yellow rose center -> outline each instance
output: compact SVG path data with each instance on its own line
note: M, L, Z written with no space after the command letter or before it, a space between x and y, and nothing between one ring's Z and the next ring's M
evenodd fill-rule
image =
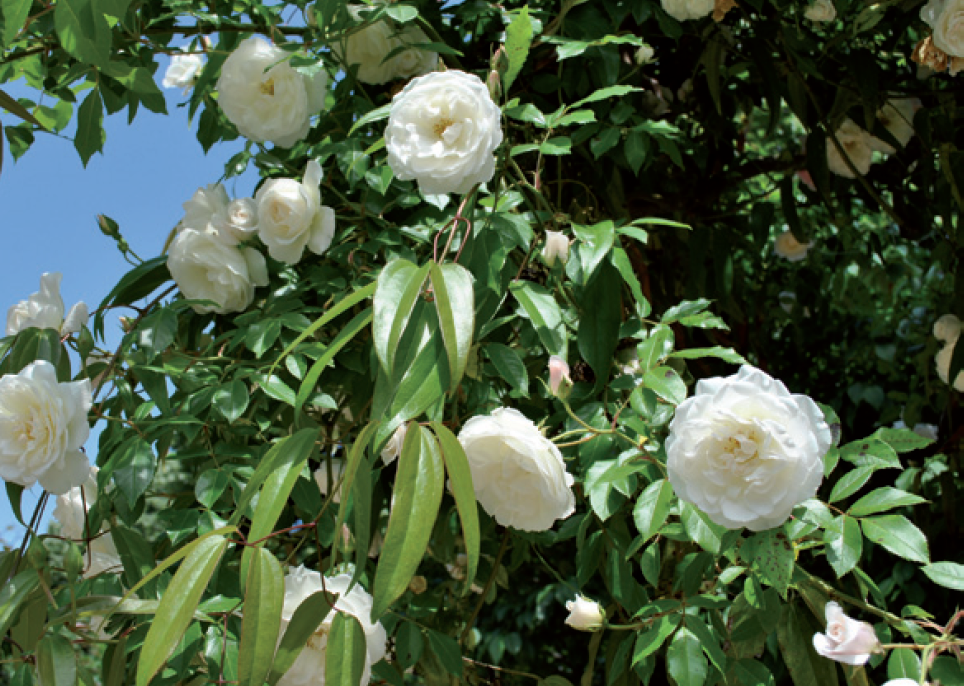
M444 118L435 123L433 127L433 131L436 137L441 141L447 129L455 123L452 119Z
M267 95L274 96L274 83L272 78L270 78L260 84L260 90L263 94Z

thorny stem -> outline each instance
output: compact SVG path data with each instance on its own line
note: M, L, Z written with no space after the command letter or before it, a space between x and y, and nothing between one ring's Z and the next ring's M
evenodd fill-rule
M468 620L459 640L460 643L464 643L468 637L481 610L489 591L494 583L502 560L507 549L510 536L510 530L505 528L501 544L493 565L491 574L480 596L477 604Z
M468 218L463 215L466 206L474 196L478 188L478 183L464 196L457 210L455 215L436 235L433 244L434 249L433 256L433 260L440 265L443 262L451 247L458 229L459 222L464 222L466 225L466 232L459 249L453 262L457 263L472 228L472 223ZM451 227L449 236L440 258L438 250L438 239L450 225Z

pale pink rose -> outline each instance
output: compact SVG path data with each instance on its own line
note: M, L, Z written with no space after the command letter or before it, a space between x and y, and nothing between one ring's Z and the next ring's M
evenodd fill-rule
M818 633L813 636L814 647L818 654L836 661L855 666L864 665L868 660L871 653L879 649L879 642L871 625L848 617L836 602L831 601L826 604L825 611L827 624L826 634Z

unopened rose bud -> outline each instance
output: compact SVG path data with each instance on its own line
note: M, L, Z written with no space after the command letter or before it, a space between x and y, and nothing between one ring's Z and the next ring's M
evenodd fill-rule
M565 360L558 356L554 355L550 357L548 365L549 371L549 383L550 389L553 395L560 398L567 397L572 386L572 382L570 376L570 369Z
M414 576L410 582L408 588L413 594L418 595L426 591L428 586L427 581L424 576Z
M500 100L502 92L500 74L495 70L491 70L487 78L486 83L490 96L494 102L498 102Z
M491 58L490 63L491 69L499 73L504 73L508 69L509 63L507 55L504 46L500 46Z
M605 613L598 603L583 596L578 596L577 598L566 603L566 608L570 613L564 623L580 631L597 631L602 628L605 617Z
M116 238L119 233L119 228L116 222L112 219L100 213L97 217L98 224L101 231L107 236Z
M124 316L120 316L119 319L120 325L124 333L129 333L133 329L134 325L134 321L130 318Z
M549 230L546 233L546 242L542 252L542 257L545 264L551 267L556 263L557 259L563 264L567 264L569 257L570 240L561 232L557 232Z
M835 601L826 603L825 610L827 624L826 633L816 633L813 638L814 648L819 655L850 665L859 666L867 662L871 653L878 652L880 645L872 626L865 622L855 620L847 616Z
M636 64L640 66L652 62L655 54L654 49L648 45L642 45L635 53L634 57Z

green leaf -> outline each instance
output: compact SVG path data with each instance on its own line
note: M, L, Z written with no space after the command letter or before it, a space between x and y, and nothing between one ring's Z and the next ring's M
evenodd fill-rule
M142 438L136 436L129 441L113 456L105 467L105 471L112 475L115 483L131 504L135 503L151 484L155 471L155 457L151 446Z
M859 467L870 467L875 469L886 468L904 469L895 450L881 440L871 437L866 439L849 443L840 449L841 458L850 462Z
M532 25L529 16L528 6L523 6L514 17L506 29L505 53L508 59L508 67L502 79L503 83L503 93L508 94L513 83L520 72L527 58L533 35Z
M484 351L497 370L500 376L522 395L528 397L528 377L525 365L519 352L500 343L489 343L484 346Z
M234 423L241 417L248 406L250 397L246 383L239 379L235 379L229 383L222 385L215 391L211 401L213 407L230 423Z
M716 554L720 552L722 541L722 536L727 530L711 521L706 515L697 508L689 503L680 500L680 517L687 535L706 551Z
M672 487L667 479L660 479L648 485L638 498L633 510L633 516L636 526L644 540L648 540L656 534L665 522L671 506L674 494Z
M835 662L819 655L814 651L812 637L819 630L808 617L806 611L794 605L784 606L777 629L777 634L780 650L795 686L836 686L838 682Z
M463 673L463 669L462 654L460 646L457 640L447 635L432 629L428 629L428 635L429 643L432 650L439 659L447 671L454 676L461 677ZM466 583L467 588L471 583L467 576Z
M378 423L374 422L366 425L356 438L349 452L342 477L342 493L354 493L354 484L356 477L360 470L370 470L370 466L365 461L365 453L378 427ZM340 500L335 531L341 531L347 517L349 501L347 497Z
M320 377L325 368L329 365L337 353L371 323L373 317L372 308L367 308L358 314L347 324L343 327L329 344L325 351L312 365L301 384L295 402L295 411L300 411L317 386Z
M637 315L643 318L648 317L651 313L651 306L642 292L641 286L635 273L631 262L626 251L617 245L612 252L612 264L616 267L623 279L629 287L635 302L635 308Z
M598 269L584 290L582 300L582 314L577 333L577 341L579 352L592 368L595 374L595 389L602 388L608 381L618 341L621 321L620 285L618 272L606 261Z
M852 570L859 561L862 550L862 537L858 520L844 514L834 520L834 526L826 528L824 532L824 541L827 558L839 578Z
M358 118L351 128L348 135L350 137L360 128L366 125L387 119L390 114L391 102L380 107L370 111Z
M43 129L49 128L44 126L22 105L15 99L0 89L0 106L20 118ZM18 0L14 2L3 2L3 12L0 16L0 20L2 20L4 32L10 29L6 14L8 5L19 5L19 7L12 7L13 11L25 11L24 21L26 18L26 13L29 9L31 3L29 1L21 2ZM23 28L23 20L18 26L14 25L14 30L19 30ZM38 109L38 115L42 110Z
M691 348L670 353L670 357L684 359L696 359L708 357L713 357L721 359L732 364L749 364L745 358L737 352L731 348L726 348L719 346L715 346L710 348Z
M933 444L933 440L920 435L909 429L895 429L887 427L883 427L874 432L873 437L877 438L886 443L898 453L903 453L921 449L929 445Z
M678 686L702 686L706 679L708 671L708 666L706 658L703 654L699 639L687 627L681 627L674 636L667 651L667 669L670 676Z
M933 581L938 584L947 588L964 591L964 565L951 562L937 562L932 564L922 567L922 571Z
M291 667L306 645L308 640L325 620L331 611L335 596L330 594L326 595L324 591L317 591L303 600L301 604L295 610L279 643L268 679L269 685L274 686Z
M279 470L286 472L291 470L291 465L293 460L299 459L298 452L305 449L305 444L310 434L312 446L317 435L317 430L305 429L292 436L288 436L274 443L271 448L260 460L254 473L248 481L237 502L236 507L228 523L235 525L245 516L249 505L270 475ZM307 454L299 460L307 459Z
M643 380L643 385L652 390L659 396L673 405L678 405L685 400L687 393L686 384L675 370L666 366L662 366L646 371Z
M720 645L720 638L715 634L711 630L704 621L697 616L686 615L685 620L685 627L695 635L703 651L710 660L713 665L722 673L727 672L727 659Z
M919 681L921 663L920 659L914 651L902 649L892 650L887 662L887 674L889 679L893 680L903 678L911 679L915 682Z
M5 482L5 487L12 513L20 524L25 527L28 525L23 521L22 511L22 495L24 491L24 487L18 484L11 482Z
M472 337L475 325L473 278L470 272L458 264L448 263L440 266L433 262L430 266L430 276L435 298L435 306L443 339L448 356L451 381L450 391L454 393L463 375L472 341Z
M653 368L673 350L675 335L670 327L660 324L650 330L647 338L637 348L641 371L645 372Z
M328 634L325 664L325 686L358 686L362 681L362 677L367 659L366 635L358 619L352 615L342 612L336 612Z
M73 646L69 640L63 636L57 635L47 635L38 643L36 656L38 675L41 683L48 686L74 686L77 682L77 669L76 656Z
M682 617L678 614L674 613L660 616L654 619L653 623L647 631L638 633L634 649L632 661L634 665L656 652L679 625Z
M215 535L199 541L181 565L162 596L160 605L144 641L137 666L136 686L147 686L173 652L193 619L194 612L228 544L228 540L223 535Z
M122 277L99 305L94 316L94 331L103 338L104 332L103 318L105 313L115 306L123 304L128 305L146 297L155 290L163 283L171 279L170 273L167 267L167 257L163 255L143 262L132 269Z
M929 563L929 556L927 540L923 533L911 522L905 517L898 515L885 515L878 517L868 518L860 521L865 537L883 547L897 556L916 562Z
M795 562L795 552L785 533L782 528L758 532L745 541L740 551L740 558L749 564L750 568L756 573L762 581L776 589L785 598Z
M400 258L389 263L379 275L373 301L374 316L373 323L373 335L376 352L386 374L391 375L393 371L395 355L401 338L404 332L430 269L431 263L420 268Z
M642 91L642 88L623 85L617 85L600 89L596 91L589 96L570 105L570 109L578 109L587 103L595 102L613 97L620 97L632 92Z
M465 577L463 581L463 595L468 593L474 581L480 556L481 538L478 516L478 508L472 480L471 470L461 444L453 433L440 422L433 422L431 426L438 439L448 479L450 489L454 497L460 518L467 559Z
M242 620L242 631L239 649L238 676L240 686L262 686L271 669L280 630L284 597L284 574L280 564L271 552L255 547L247 575Z
M241 578L247 578L248 571L247 567L254 552L252 545L264 546L262 539L271 534L285 506L304 465L315 449L315 443L318 438L318 429L306 428L287 438L282 459L276 462L273 470L267 475L261 488L247 537L249 545L245 547L241 563ZM246 493L250 484L245 489Z
M849 509L848 513L855 518L879 513L898 507L920 504L928 501L923 498L892 487L883 487L874 490L861 498Z
M615 228L611 219L591 226L572 224L573 232L580 242L579 247L579 253L583 269L584 282L588 283L595 271L612 249L615 237Z
M418 10L414 7L408 5L398 4L386 6L385 13L397 22L402 23L406 23L411 21L418 17Z
M104 66L109 62L110 40L110 30L105 17L97 11L90 0L65 0L57 3L54 13L54 25L62 46L66 52L81 62L97 66ZM78 128L78 139L81 132Z
M39 586L40 577L37 571L33 569L26 569L5 583L0 591L0 635L5 635L7 631L13 624L18 617L21 606L33 590Z
M515 281L510 284L510 291L519 302L534 327L539 338L550 355L556 355L565 359L567 355L566 331L561 309L552 294L543 287L528 281Z
M96 87L85 98L78 109L77 120L77 128L74 140L74 145L85 167L94 153L102 151L106 138L106 133L103 128L103 107L99 91ZM66 4L57 4L57 13Z
M858 467L843 475L834 486L829 497L828 502L833 503L848 497L863 487L873 474L874 467Z
M407 433L400 457L394 490L395 498L374 580L372 618L376 619L385 613L390 606L406 589L425 553L440 506L444 483L444 468L439 446L434 436L424 427L412 426Z
M377 284L374 282L356 291L333 306L326 310L325 314L300 333L298 337L289 344L268 370L267 375L269 376L293 350L305 340L315 335L317 331L338 316L360 302L372 296L375 292Z
M32 4L31 0L3 0L1 17L2 15L3 25L2 40L4 46L10 45L24 28Z

